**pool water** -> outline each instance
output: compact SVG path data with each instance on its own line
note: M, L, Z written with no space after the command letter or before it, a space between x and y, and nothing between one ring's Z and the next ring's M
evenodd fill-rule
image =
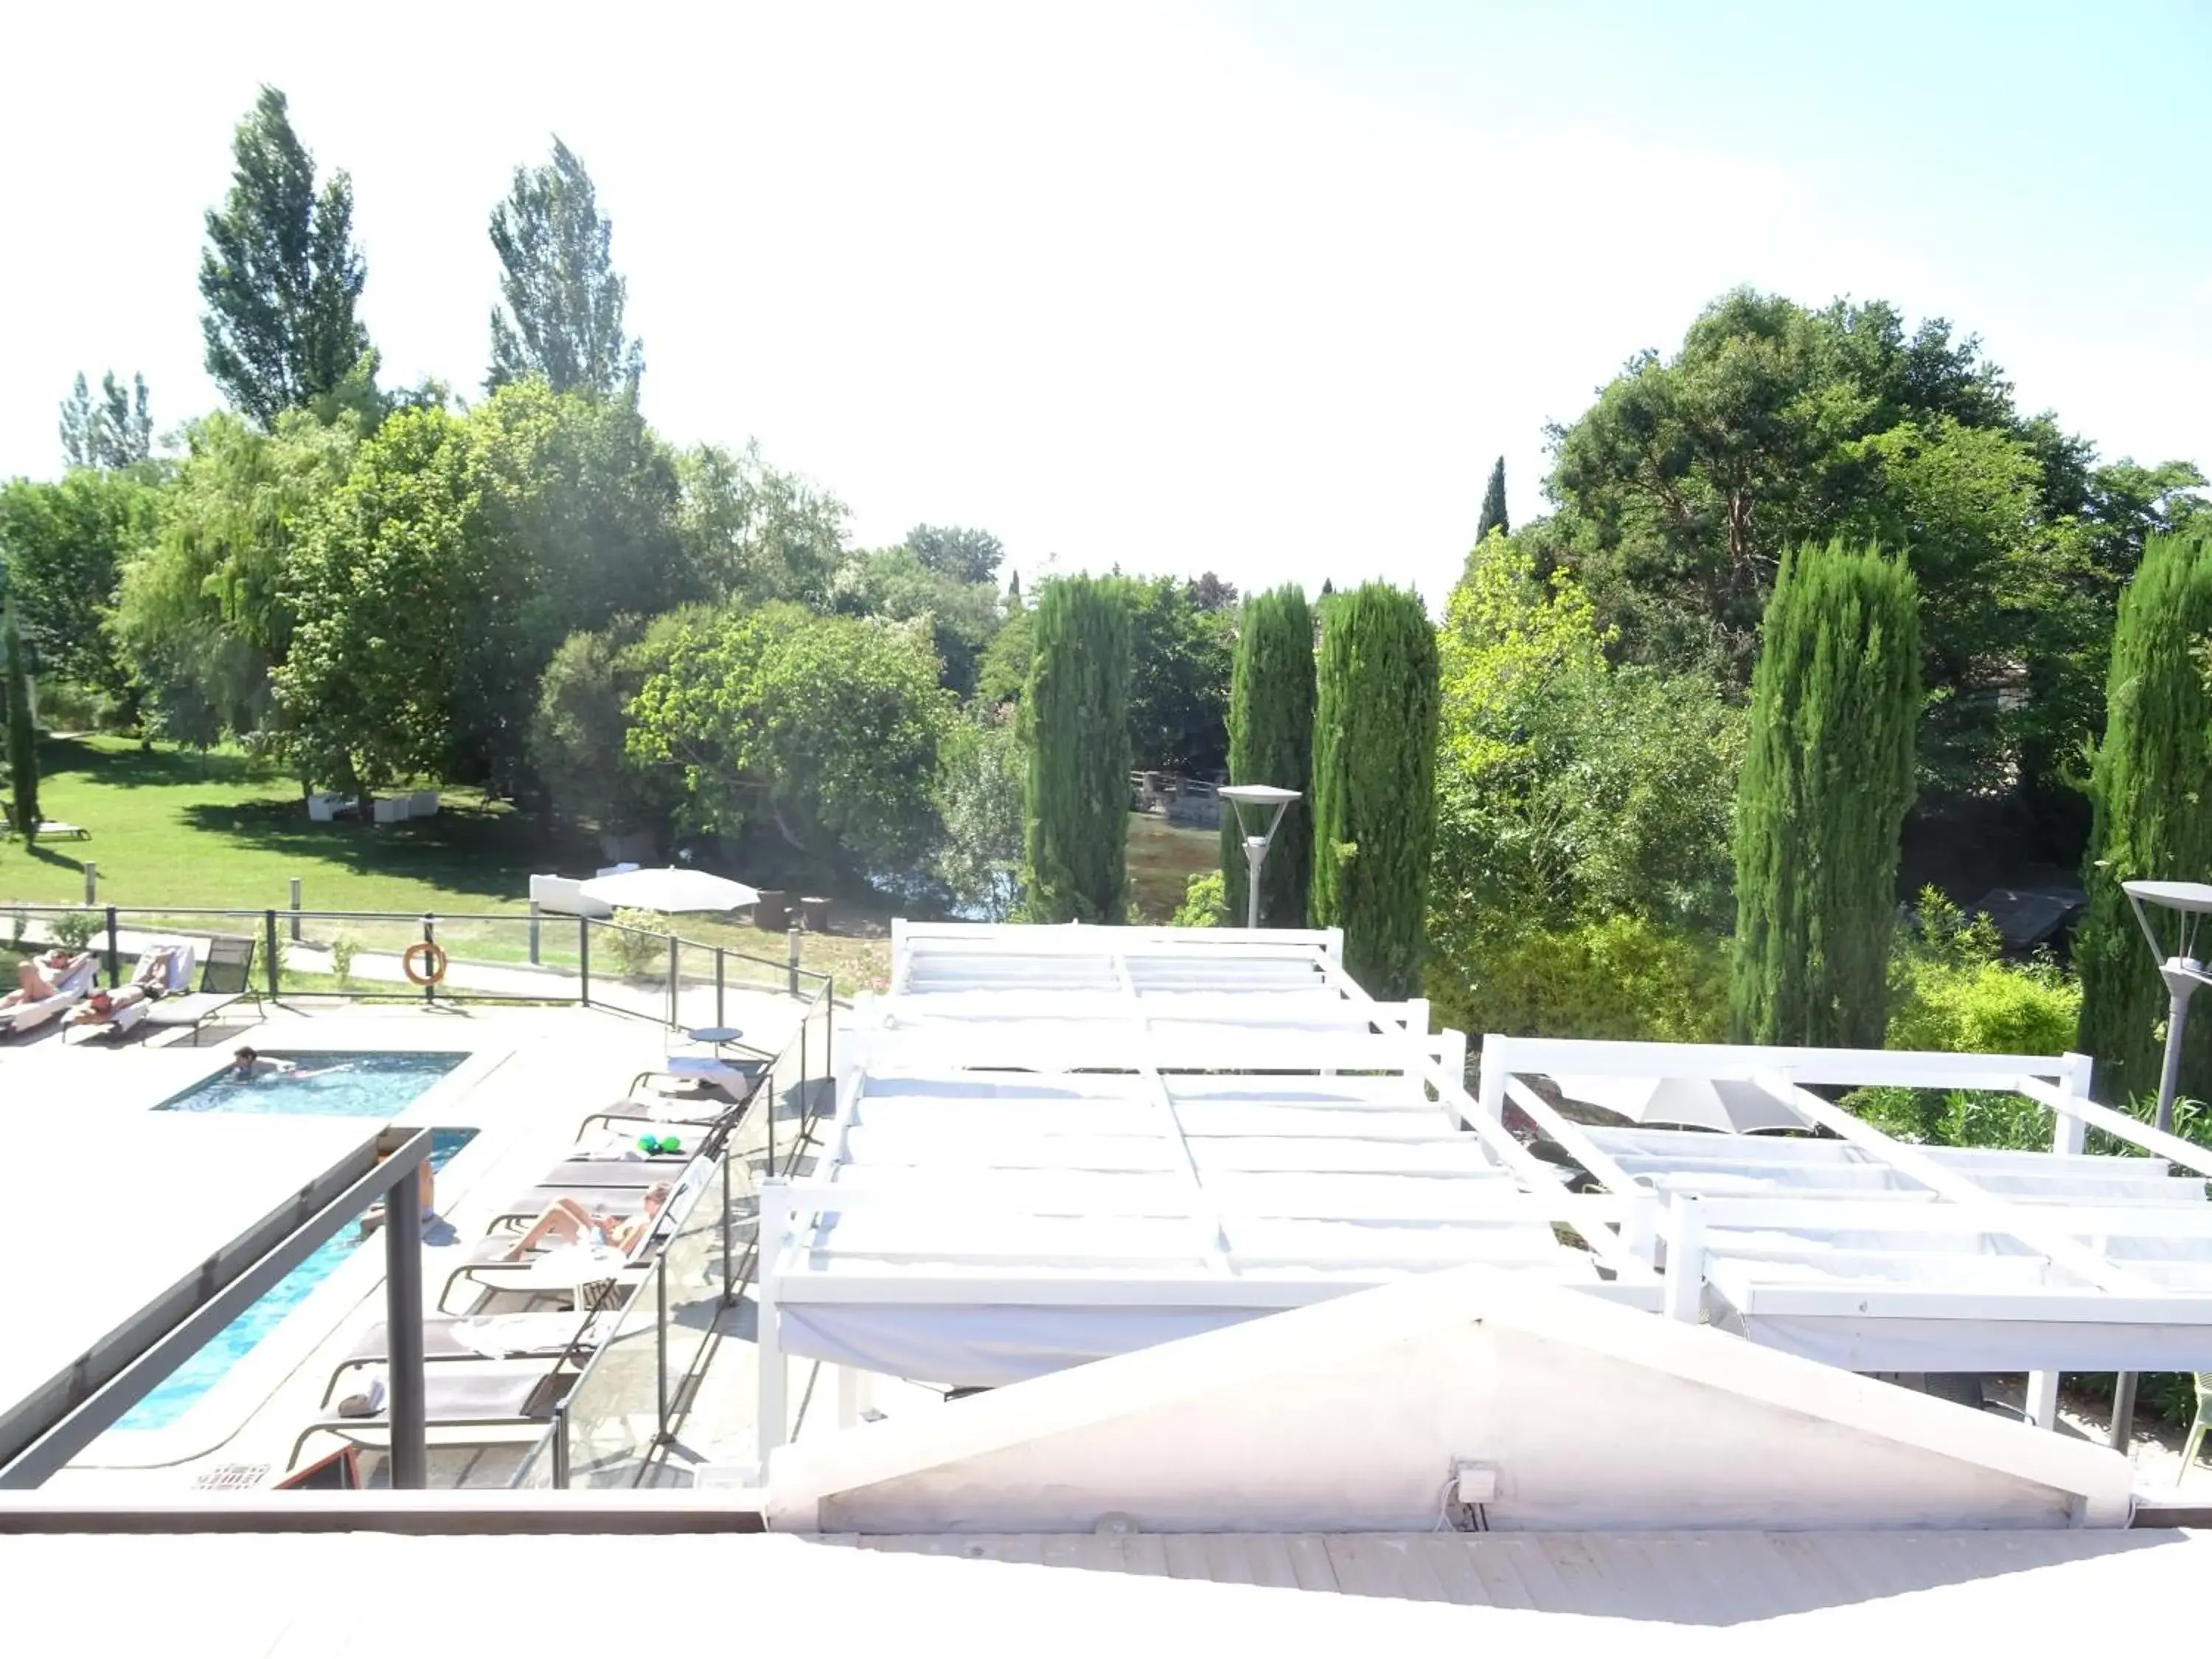
M243 1081L227 1071L171 1099L156 1109L323 1115L382 1118L393 1116L466 1057L458 1054L297 1054L283 1055L312 1076L276 1074ZM331 1237L183 1364L117 1423L122 1430L155 1430L172 1425L320 1285L363 1243L356 1221ZM440 1170L476 1133L471 1129L438 1129L434 1131L430 1165Z
M326 1115L392 1118L468 1057L459 1053L289 1052L263 1057L290 1062L296 1071L241 1078L228 1067L159 1105L160 1110Z

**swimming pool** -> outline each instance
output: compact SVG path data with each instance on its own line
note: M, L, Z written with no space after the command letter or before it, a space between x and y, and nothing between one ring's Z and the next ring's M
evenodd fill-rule
M461 1054L294 1054L283 1055L312 1076L280 1074L242 1081L226 1071L165 1102L156 1109L338 1115L377 1118L392 1117L466 1058ZM153 1430L166 1427L177 1420L363 1243L357 1224L349 1226L327 1241L182 1364L117 1422L121 1430ZM438 1129L434 1131L430 1165L439 1170L474 1136L474 1129Z
M155 1109L280 1114L301 1113L392 1118L469 1057L459 1053L338 1052L287 1052L263 1057L289 1063L297 1070L242 1079L228 1067L161 1103Z

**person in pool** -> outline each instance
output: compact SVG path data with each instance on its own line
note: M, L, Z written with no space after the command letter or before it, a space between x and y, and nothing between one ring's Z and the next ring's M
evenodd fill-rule
M246 1080L279 1076L297 1079L323 1075L346 1069L343 1065L313 1068L301 1067L293 1061L276 1057L261 1055L251 1046L242 1045L234 1052L231 1075L234 1079Z
M543 1241L553 1237L566 1243L585 1243L607 1246L627 1254L655 1221L672 1189L669 1182L659 1182L642 1190L641 1214L626 1217L592 1211L574 1198L562 1196L548 1206L508 1254L508 1261L520 1261Z

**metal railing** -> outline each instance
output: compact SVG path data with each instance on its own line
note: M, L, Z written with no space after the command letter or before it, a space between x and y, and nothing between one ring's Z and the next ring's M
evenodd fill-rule
M602 919L529 913L415 913L267 908L76 906L9 902L0 905L0 944L82 939L112 989L125 978L125 968L154 939L238 936L254 940L255 964L251 994L273 1000L333 995L356 1000L580 1005L648 1018L679 1030L729 1024L732 994L770 991L796 998L828 982L828 975L798 966L795 940L781 960L731 945L641 929ZM434 945L446 958L443 976L426 985L409 976L404 952L417 944Z
M510 1484L519 1488L636 1487L659 1462L695 1406L726 1313L751 1285L756 1262L759 1182L764 1176L793 1174L810 1151L817 1122L834 1101L834 981L827 978L803 996L800 1019L777 1051L751 1103L718 1144L702 1146L699 1157L719 1162L719 1170L663 1214L658 1229L665 1242L557 1409L545 1435L530 1449Z

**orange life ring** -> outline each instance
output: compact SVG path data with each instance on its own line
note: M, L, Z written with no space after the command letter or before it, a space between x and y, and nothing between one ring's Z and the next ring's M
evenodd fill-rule
M428 940L410 945L403 954L402 963L404 975L411 983L420 986L434 985L444 978L448 961L447 956L441 947Z

